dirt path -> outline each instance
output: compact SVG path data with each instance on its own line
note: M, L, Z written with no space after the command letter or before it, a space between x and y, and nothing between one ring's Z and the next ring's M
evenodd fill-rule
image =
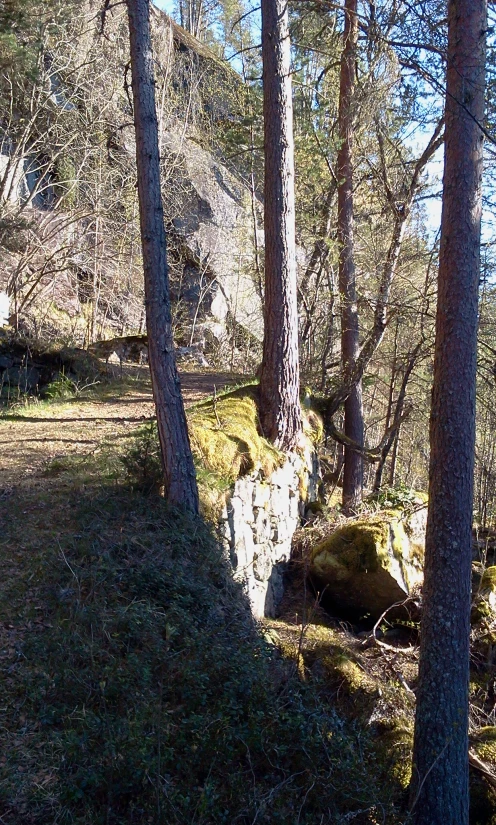
M129 436L135 428L153 416L153 401L150 382L148 376L133 381L117 382L99 388L98 392L87 397L52 403L32 404L27 408L13 412L0 418L0 494L15 485L39 478L48 462L71 455L87 455L95 452L103 441L120 440ZM183 394L187 407L229 384L237 383L240 377L224 373L196 373L188 372L181 375Z

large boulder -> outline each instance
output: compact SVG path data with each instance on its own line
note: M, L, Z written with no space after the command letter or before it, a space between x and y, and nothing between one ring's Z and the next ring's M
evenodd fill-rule
M340 610L377 619L391 606L403 601L422 583L426 513L426 508L422 508L411 516L395 511L390 511L346 522L312 550L310 560L310 576L318 590Z

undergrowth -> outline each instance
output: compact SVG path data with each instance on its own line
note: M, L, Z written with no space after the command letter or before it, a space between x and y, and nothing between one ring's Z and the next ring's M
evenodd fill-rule
M369 736L353 721L346 722L318 692L301 680L294 664L260 636L250 617L244 593L232 579L220 548L206 525L169 510L163 502L113 487L80 491L61 489L61 504L70 515L70 526L55 527L32 552L31 566L18 593L5 594L13 611L8 631L15 639L5 660L2 702L7 711L1 735L4 757L0 762L0 814L7 825L62 823L119 825L123 823L269 823L273 825L388 821L395 788L372 762Z
M0 512L0 822L4 825L241 825L390 825L408 821L404 810L410 769L413 699L403 684L416 682L416 659L401 661L379 649L366 647L342 625L329 626L301 607L302 581L294 605L287 606L287 619L255 626L241 585L234 582L224 554L208 524L169 510L162 499L131 489L123 477L121 440L108 438L90 453L51 457L33 481L0 491L7 504ZM489 825L494 805L479 777L479 796L472 799L473 825ZM227 481L200 464L200 483L219 489ZM155 431L141 428L135 460L144 462L139 439L150 435L150 457L157 446ZM208 412L215 437L219 407ZM68 404L53 401L53 416L60 416ZM476 683L483 708L488 686ZM485 716L478 718L478 727L494 723ZM316 538L317 527L305 530Z

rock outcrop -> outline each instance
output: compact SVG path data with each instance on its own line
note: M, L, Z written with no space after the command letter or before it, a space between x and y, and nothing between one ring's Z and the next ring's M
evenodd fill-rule
M369 615L376 619L391 606L404 600L421 584L426 516L426 507L409 516L393 510L349 522L340 527L312 550L310 561L310 576L317 589L335 604L338 609L364 616Z
M186 302L190 324L195 323L195 337L209 336L219 340L226 336L231 323L237 323L260 341L263 336L263 318L261 296L254 277L254 228L250 193L240 180L216 159L213 154L178 132L173 132L166 136L166 145L171 157L171 185L165 190L171 201L166 206L167 213L175 216L172 220L173 233L170 246L172 264L177 273L173 283L174 297L177 303Z
M111 7L106 17L106 38L90 35L101 19L91 0L82 4L81 32L74 42L62 37L47 50L39 82L52 94L36 114L33 135L47 134L46 143L38 150L39 140L21 129L21 119L14 117L8 133L0 132L0 200L4 211L0 228L0 289L16 295L14 324L25 332L42 332L79 344L142 330L144 317L142 268L139 252L135 179L135 149L132 119L120 79L127 73L129 42L124 11ZM242 83L238 75L210 49L152 5L152 25L157 74L157 93L165 220L167 224L171 292L174 304L174 326L178 344L211 344L215 350L237 330L254 348L262 336L261 289L255 278L254 244L263 242L256 224L261 222L261 204L244 181L243 172L227 160L222 141L225 123L239 121ZM105 95L105 126L88 127L97 94ZM92 157L82 170L80 158ZM58 137L51 146L51 132Z

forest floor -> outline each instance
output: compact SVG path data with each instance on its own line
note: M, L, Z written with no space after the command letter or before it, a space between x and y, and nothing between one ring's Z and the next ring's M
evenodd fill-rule
M256 639L247 630L243 596L236 584L218 576L223 563L209 526L182 523L159 498L144 497L128 487L122 458L140 427L153 417L153 400L147 371L130 368L127 375L88 389L75 397L17 405L0 414L0 824L5 825L191 823L305 823L372 825L404 821L399 809L405 798L411 742L417 655L365 644L349 624L330 619L307 593L302 569L295 567L279 620L265 620ZM181 380L186 407L244 379L226 373L182 373ZM494 810L494 799L482 794L482 811ZM483 813L473 824L495 823Z
M169 517L161 499L144 497L130 490L121 457L132 444L134 433L154 415L150 379L143 369L87 389L77 396L16 405L0 413L0 822L4 825L49 825L53 822L101 823L224 822L222 810L240 814L247 805L250 822L255 820L264 795L272 799L280 785L297 799L325 781L329 767L316 758L316 773L301 790L284 785L285 764L300 777L299 754L287 755L302 737L312 736L305 747L328 753L328 745L312 744L316 699L310 699L308 711L300 708L299 688L303 647L314 662L316 648L340 650L359 644L350 636L344 647L330 628L306 627L304 641L297 592L287 611L300 614L300 621L266 622L265 632L281 651L271 665L266 653L260 658L256 639L247 634L241 593L224 601L233 584L218 585L218 552L201 525L182 527L177 517ZM152 764L157 752L150 729L156 730L156 716L164 715L163 731L170 731L173 748L158 744L160 760L173 760L163 771L167 777L186 766L175 796L163 800L164 813L130 815L135 802L122 801L123 816L112 794L126 795L130 784L143 812L154 806L158 788L140 780L143 761ZM180 378L187 407L228 385L241 383L240 375L184 372ZM344 802L344 813L376 798L375 782L364 779L366 754L354 755L342 769L356 776L359 804ZM147 583L134 581L143 562L150 565L147 576L166 589L174 618L162 628L164 612L146 593ZM244 757L231 735L237 724L243 725L236 737L253 739L251 758L258 786L246 786ZM252 682L254 729L250 732L238 707L237 690ZM349 667L355 689L364 694L357 671L345 656L336 687L343 693ZM159 691L155 677L147 687L146 676L164 668L169 655L168 674L180 669ZM187 694L189 680L202 679L205 708L197 707L198 691ZM198 753L192 762L191 743L198 735L205 751L206 775ZM235 790L227 788L226 767L212 765L223 756L238 767L228 771ZM208 772L215 778L217 801L205 799ZM172 558L177 545L182 554L171 570L161 571L164 560ZM174 632L181 638L180 650L174 652L167 634ZM195 572L184 580L184 558L190 558ZM138 731L122 733L133 713ZM276 748L267 758L279 768L263 768L267 748ZM150 639L148 646L128 657L144 637ZM286 685L281 695L271 687L273 680ZM377 690L366 683L367 704ZM172 710L183 723L172 728ZM188 637L198 620L202 632ZM203 806L212 805L211 815L200 815ZM274 727L270 745L261 740ZM285 712L295 702L294 718ZM290 668L281 671L280 655ZM180 692L166 701L167 690ZM204 597L209 608L196 606ZM217 619L225 614L226 630ZM360 815L357 822L374 820ZM120 581L130 578L123 591Z

